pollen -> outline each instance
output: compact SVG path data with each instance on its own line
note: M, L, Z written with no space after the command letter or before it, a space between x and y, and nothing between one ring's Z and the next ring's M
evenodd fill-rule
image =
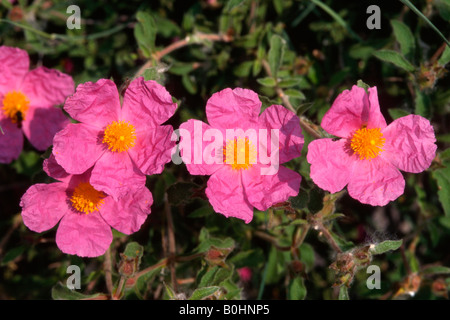
M368 129L364 127L355 132L351 140L351 149L358 155L361 160L366 159L370 160L377 157L383 150L385 139L379 128Z
M95 190L90 183L82 182L75 189L72 196L71 196L70 200L74 209L76 209L78 212L88 214L95 211L98 211L100 207L104 201L105 193Z
M3 110L5 115L10 118L13 123L17 123L24 119L29 106L30 101L27 98L22 92L18 91L12 91L5 94L3 101Z
M136 137L135 132L135 127L128 122L122 121L114 121L106 127L104 132L103 143L108 144L108 149L114 152L121 152L126 151L134 146Z
M257 153L256 149L248 138L236 138L233 140L229 140L226 145L223 149L224 163L231 165L232 169L236 170L247 169L251 168L253 164L256 164Z

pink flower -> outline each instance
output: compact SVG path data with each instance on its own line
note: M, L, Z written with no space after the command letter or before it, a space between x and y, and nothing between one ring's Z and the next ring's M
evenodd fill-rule
M51 145L55 133L63 128L69 121L60 108L54 107L63 103L67 96L74 92L74 83L71 77L58 71L41 67L29 71L29 57L26 51L16 48L0 46L0 124L3 134L0 130L0 163L9 163L20 155L23 145L23 136L22 131L34 147L41 151L46 150Z
M58 163L68 172L72 174L81 174L93 166L90 182L95 189L105 192L117 199L128 192L130 188L144 186L147 175L162 173L165 164L171 160L171 150L175 144L170 138L174 128L169 125L161 125L173 115L176 109L176 105L167 91L155 81L145 81L142 77L132 81L125 93L122 108L116 85L111 80L101 79L95 83L89 82L79 85L74 95L67 99L64 108L72 118L80 122L69 125L55 135L53 153Z
M193 175L211 175L207 183L206 194L215 211L229 217L235 217L244 220L247 224L253 219L253 208L264 211L274 204L286 201L290 197L298 194L301 178L299 174L278 164L284 163L300 155L304 140L302 135L298 117L280 105L274 105L268 108L260 115L261 103L256 93L250 90L238 88L233 90L228 88L212 95L206 106L206 113L209 125L197 120L190 120L180 125L180 132L181 138L180 145L183 160L186 164L188 171ZM276 155L276 163L269 163L263 160L263 155ZM206 135L213 132L219 134L211 144L204 142L212 139ZM278 142L273 147L271 142L275 133L278 137ZM236 133L227 137L227 130ZM256 135L248 134L252 130ZM188 136L193 137L189 143ZM198 161L202 154L204 159ZM183 145L188 148L183 150Z
M404 191L405 181L399 169L407 172L418 173L428 168L434 158L437 147L433 128L428 120L418 115L410 115L397 119L387 126L386 122L380 111L376 87L369 88L368 93L362 88L354 86L351 91L346 90L339 95L328 112L324 115L321 125L328 133L343 138L338 140L330 138L315 140L309 144L307 160L311 165L311 178L319 187L332 193L342 190L346 185L350 196L362 203L378 206L383 206L399 197Z
M36 184L30 187L21 199L22 215L24 224L31 230L39 233L51 229L59 222L56 234L56 244L62 252L83 257L94 257L103 255L111 243L113 237L111 227L123 233L128 234L138 231L150 213L150 207L153 201L150 191L144 187L128 194L117 201L103 192L96 190L89 182L91 169L80 175L71 175L67 173L56 162L53 156L44 161L44 169L48 175L60 181L48 184Z
M251 280L252 276L252 271L250 267L242 267L237 270L241 281L245 283L249 282Z

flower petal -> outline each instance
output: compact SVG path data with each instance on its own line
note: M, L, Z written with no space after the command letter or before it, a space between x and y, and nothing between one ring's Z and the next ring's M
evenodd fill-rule
M68 75L54 69L49 69L45 67L39 67L28 72L23 81L21 88L22 91L26 96L30 102L30 107L50 107L63 104L67 97L74 93L74 83L72 78Z
M90 183L96 190L105 192L107 194L112 196L116 200L117 200L124 196L131 190L138 189L144 186L146 181L146 177L135 165L130 158L127 152L116 152L106 151L101 158L99 158L94 167L91 174Z
M269 146L271 145L270 140L271 134L270 129L279 129L279 165L300 156L304 141L299 119L294 113L279 105L273 105L266 109L259 118L260 128L268 129L267 136L268 140L264 142L270 152Z
M177 104L172 101L172 97L165 88L155 81L144 81L144 77L139 77L130 83L125 92L121 120L129 121L136 127L136 131L146 130L147 127L156 127L165 122L174 114L177 107Z
M384 129L383 136L386 140L384 147L384 152L380 155L401 170L413 173L418 173L423 171L430 167L432 161L436 154L437 145L433 128L428 120L418 115L410 115L397 119Z
M242 182L240 172L224 166L222 169L217 171L209 178L205 192L209 200L215 211L222 214L227 217L235 217L244 220L247 224L253 219L253 206L248 201L245 195L245 191Z
M10 91L17 90L20 88L22 81L29 69L29 58L28 53L24 50L17 48L10 47L4 46L0 46L0 75L1 73L0 82L0 98L3 99L3 95Z
M310 171L310 177L319 187L332 193L342 190L348 183L352 174L353 166L356 158L349 152L347 152L347 139L341 139L337 141L333 141L333 139L325 138L327 139L318 139L311 142L308 146L307 162L311 164Z
M364 124L369 128L378 128L382 129L387 126L379 106L376 87L370 88L368 95L364 89L353 85L351 91L346 90L339 94L329 110L325 114L320 125L329 133L336 136L346 138L356 130L360 129Z
M224 145L223 141L218 143L221 145L220 150L217 151L217 154L213 154L211 149L211 154L209 158L210 164L209 164L204 160L210 155L206 155L205 149L209 144L214 143L215 140L211 141L203 141L203 138L206 131L212 129L208 124L198 120L191 119L180 125L180 136L181 136L179 145L181 149L181 156L188 170L191 175L211 175L216 171L223 167L223 145ZM221 157L220 161L222 162L215 163L215 156ZM185 144L190 150L184 150L183 144ZM224 137L222 133L222 141ZM190 138L190 145L188 142Z
M76 90L75 94L68 98L67 99L64 108L72 118L88 125L103 129L111 122L119 120L121 110L118 90L114 82L107 79L99 79L96 83L88 82L79 85Z
M150 213L153 200L151 192L145 187L135 191L131 191L116 202L112 197L105 197L105 202L100 209L100 213L107 223L115 229L125 234L130 234L138 231Z
M107 149L105 145L102 142L101 132L97 129L78 123L76 124L70 123L62 130L55 134L53 150L56 160L68 173L75 174L81 174L94 165L96 162Z
M256 126L262 103L261 102L257 94L251 90L238 88L233 89L227 88L219 92L213 94L207 102L206 107L206 113L209 124L214 128L237 128L246 129L250 127Z
M57 245L62 252L68 254L77 255L81 257L95 257L103 255L111 244L113 238L111 229L98 212L93 212L89 214L70 212L62 218L56 234L56 241Z
M13 124L9 118L0 118L0 125L1 129L0 134L0 163L9 164L14 160L18 158L23 148L23 135L22 131L18 128L16 124Z
M350 196L362 203L369 204L373 206L383 206L396 199L404 193L405 181L400 171L391 164L379 157L371 160L357 160L354 165L354 169L347 188Z
M259 210L264 211L271 207L272 205L286 201L292 196L296 196L299 192L301 177L298 173L282 166L279 168L277 173L272 175L262 175L261 172L262 166L254 166L250 169L242 172L242 178L245 189L245 193L250 204Z
M48 176L60 181L68 183L70 180L72 176L63 169L57 162L54 155L52 153L49 158L45 159L43 162L43 169L47 174Z
M53 228L64 215L71 212L67 202L66 184L59 182L48 184L36 184L30 187L22 197L19 205L22 207L22 216L24 224L31 230L39 233Z
M60 108L54 107L48 108L30 108L27 113L26 118L22 123L23 131L25 135L34 147L39 151L43 151L52 145L55 134L70 123L69 119L64 114Z
M175 146L175 141L171 141L173 130L172 126L168 125L164 126L159 126L155 128L147 128L147 130L136 133L136 142L134 147L128 150L129 155L136 165L146 175L159 174L163 171L165 164L171 161L171 155L172 151Z

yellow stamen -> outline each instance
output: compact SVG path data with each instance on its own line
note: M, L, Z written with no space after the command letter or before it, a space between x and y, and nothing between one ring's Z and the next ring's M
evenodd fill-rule
M74 209L76 209L78 212L87 214L99 210L104 201L103 199L106 195L102 192L96 190L89 184L91 183L83 182L76 187L70 200Z
M136 137L135 132L135 127L129 123L124 121L114 121L105 128L103 142L107 144L109 149L114 152L121 152L126 151L134 146Z
M351 140L351 149L357 154L358 154L360 159L368 159L370 160L377 157L383 151L382 147L384 146L385 140L379 128L368 129L364 127L355 132Z
M236 138L233 140L229 140L226 145L223 149L224 163L231 165L232 169L237 170L246 169L251 168L254 163L256 163L257 152L256 149L248 138L242 139L244 138Z
M27 98L22 92L18 91L12 91L7 93L6 93L2 102L3 104L3 108L4 114L10 118L13 123L17 123L21 120L24 120L27 110L28 110L30 101Z

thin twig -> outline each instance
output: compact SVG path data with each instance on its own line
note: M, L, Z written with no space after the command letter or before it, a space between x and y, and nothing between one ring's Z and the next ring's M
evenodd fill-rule
M174 261L172 260L176 254L176 245L175 240L173 220L170 205L168 199L167 192L164 197L164 208L167 219L168 234L169 250L169 268L171 273L172 287L175 292L177 291L176 271Z
M2 255L4 246L5 246L12 234L21 224L22 222L22 218L20 214L17 214L13 219L13 224L8 230L5 234L0 242L0 258Z
M111 251L111 245L107 250L105 254L105 259L103 265L105 276L106 286L109 294L112 294L113 292L112 272L112 268Z
M216 34L196 34L191 37L189 36L181 40L175 42L166 47L160 51L154 53L152 58L147 61L137 72L134 77L135 79L144 74L145 70L151 67L154 61L158 62L165 56L172 52L177 50L190 44L197 43L204 40L216 42L220 41L224 42L228 42L232 41L232 37L228 35Z
M326 239L327 241L333 248L337 253L341 253L342 251L328 229L320 222L318 222L315 226Z

